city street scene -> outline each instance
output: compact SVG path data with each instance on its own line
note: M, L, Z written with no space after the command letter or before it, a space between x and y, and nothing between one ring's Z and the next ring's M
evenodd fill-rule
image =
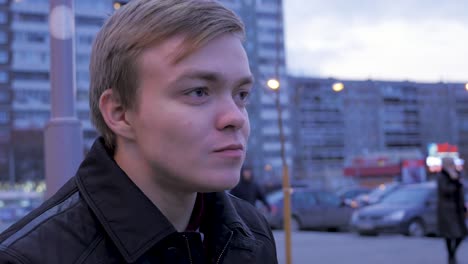
M435 1L247 0L0 0L0 233L0 263L273 263L273 234L279 264L341 263L468 264L468 175L467 171L468 147L468 1Z

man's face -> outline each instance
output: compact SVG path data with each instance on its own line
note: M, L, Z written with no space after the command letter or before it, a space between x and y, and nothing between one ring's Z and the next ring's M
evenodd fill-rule
M142 53L139 62L140 83L137 98L137 109L129 111L132 128L134 132L138 153L142 158L142 165L151 172L149 176L168 187L188 191L210 192L233 188L239 180L239 172L245 156L247 142L250 130L248 116L245 106L252 87L252 78L246 54L238 37L233 34L225 34L214 39L176 63L174 62L182 37L174 37Z

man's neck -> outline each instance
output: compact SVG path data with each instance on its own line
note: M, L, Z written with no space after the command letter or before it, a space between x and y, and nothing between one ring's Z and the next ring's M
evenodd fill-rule
M114 156L115 161L120 167L153 204L159 209L168 220L172 223L176 230L180 232L185 230L189 222L195 204L197 193L195 192L185 192L181 190L176 190L171 186L163 186L163 183L159 182L156 176L152 175L152 171L141 163L142 159L130 151L119 151L117 150Z

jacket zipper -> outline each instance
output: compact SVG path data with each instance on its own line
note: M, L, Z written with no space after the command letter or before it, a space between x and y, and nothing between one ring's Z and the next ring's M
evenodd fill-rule
M222 257L230 242L232 238L233 234L232 230L230 233L230 236L228 240L220 254L217 260L216 264L219 264Z
M190 264L193 264L191 253L191 252L188 239L184 234L183 236L185 239L188 252L189 256Z

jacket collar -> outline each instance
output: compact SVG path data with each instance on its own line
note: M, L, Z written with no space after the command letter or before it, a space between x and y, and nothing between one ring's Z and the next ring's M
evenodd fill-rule
M83 198L87 203L105 230L127 262L134 262L161 240L172 234L177 232L175 228L161 212L141 191L128 177L113 159L113 153L105 148L103 138L98 138L79 168L76 177L77 184ZM215 224L221 226L221 230L240 230L243 235L253 239L253 235L247 226L238 214L228 195L224 192L206 194L206 202L213 206L209 216L216 218Z

